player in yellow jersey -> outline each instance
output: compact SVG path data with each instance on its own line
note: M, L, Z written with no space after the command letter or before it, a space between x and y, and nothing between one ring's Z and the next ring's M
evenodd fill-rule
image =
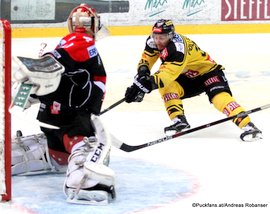
M165 133L172 132L179 132L190 127L184 114L182 99L193 97L204 92L208 95L210 103L214 105L216 109L228 116L233 116L245 111L236 101L233 97L224 73L224 67L213 60L208 53L200 49L197 44L186 36L176 33L172 20L159 19L154 25L152 29L152 34L147 38L145 48L138 66L138 72L131 87L128 87L125 94L125 99L127 103L134 102L141 102L145 93L150 93L153 89L158 89L163 99L167 113L174 124L164 129ZM232 120L238 127L244 130L240 137L243 141L252 141L262 138L262 133L251 121L249 115L245 115ZM155 63L159 59L162 61L158 71L151 75L150 71Z

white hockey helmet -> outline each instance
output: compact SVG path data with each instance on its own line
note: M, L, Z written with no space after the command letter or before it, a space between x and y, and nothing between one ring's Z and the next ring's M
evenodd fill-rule
M68 24L68 28L70 33L77 32L86 33L94 37L95 37L97 32L100 30L101 26L100 21L100 17L97 13L95 9L90 6L86 4L83 3L73 9L70 14L67 21Z

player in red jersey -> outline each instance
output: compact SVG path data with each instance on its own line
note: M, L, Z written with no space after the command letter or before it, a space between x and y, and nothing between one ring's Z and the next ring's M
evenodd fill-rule
M108 166L109 162L110 140L99 119L92 115L98 115L100 112L105 92L106 74L101 58L95 44L95 38L101 27L100 18L93 8L85 4L82 4L72 10L67 20L68 24L69 34L62 38L60 42L54 50L48 53L45 53L43 57L49 55L51 56L64 66L65 70L61 75L61 79L59 85L55 91L45 94L47 92L31 95L40 101L40 106L37 118L39 121L60 127L60 129L41 128L46 137L52 164L56 166L68 164L66 174L64 189L68 201L72 203L106 203L115 196L114 185L114 173ZM31 149L26 155L30 157L28 153L37 154L43 156L36 149L36 145L30 142L32 138L28 139L21 137ZM13 174L18 174L27 171L21 170L20 165L15 163L15 157L13 154ZM37 167L33 167L33 171L37 171L41 167ZM45 152L46 142L43 142L43 149ZM27 164L28 169L32 165L24 162L23 164ZM46 77L46 72L39 75ZM20 154L20 149L16 151ZM45 167L51 168L45 164Z

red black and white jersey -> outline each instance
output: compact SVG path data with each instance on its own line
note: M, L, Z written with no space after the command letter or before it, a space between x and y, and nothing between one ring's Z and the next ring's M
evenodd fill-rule
M82 33L72 33L62 38L57 46L51 53L55 58L58 61L65 67L65 71L62 75L59 87L54 93L39 97L41 104L38 118L42 121L55 121L52 123L60 125L65 123L67 115L71 115L73 110L80 111L86 111L90 113L99 114L105 92L106 78L106 72L93 38L86 34Z
M52 52L56 59L65 66L65 74L69 76L75 76L76 72L81 73L82 68L83 69L90 74L90 80L97 84L105 92L106 77L106 73L101 59L95 44L95 40L87 34L77 33L72 33L63 38L60 42L56 49Z

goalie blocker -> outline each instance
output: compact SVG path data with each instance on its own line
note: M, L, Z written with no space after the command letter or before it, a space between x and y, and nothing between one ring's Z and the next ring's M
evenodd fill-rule
M14 73L14 77L17 82L22 82L25 84L29 84L35 86L35 94L39 96L45 95L54 92L58 87L61 79L61 75L65 70L64 66L60 63L53 57L48 54L40 58L36 59L24 57L19 56L15 58L15 60L19 66L19 70Z
M19 67L17 71L15 71L13 76L16 81L12 87L13 100L10 106L9 111L14 116L36 124L42 127L53 129L59 129L59 127L41 122L35 119L28 118L24 111L28 108L33 104L33 99L32 95L42 96L54 92L58 88L61 78L61 76L65 69L62 64L57 61L50 55L46 55L38 59L23 57L19 56L15 58L15 60ZM34 103L39 101L35 99Z

